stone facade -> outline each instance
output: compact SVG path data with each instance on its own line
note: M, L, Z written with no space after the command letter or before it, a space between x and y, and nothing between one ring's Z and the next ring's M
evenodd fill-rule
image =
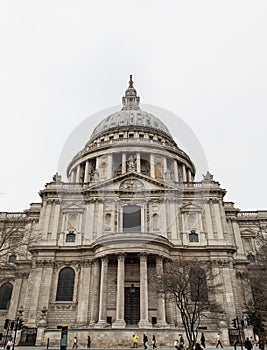
M178 332L183 332L181 318L175 306L156 293L151 276L162 270L166 260L181 257L189 260L210 261L223 287L216 297L224 312L216 320L203 319L200 326L205 330L207 342L214 342L216 333L221 330L225 344L229 343L228 330L234 317L244 317L244 303L252 296L249 288L244 286L238 277L238 272L244 271L255 251L255 233L259 222L267 222L267 211L243 212L234 207L233 203L223 201L225 192L208 172L201 182L194 182L195 167L187 154L177 146L166 126L156 117L140 109L138 96L131 80L124 96L122 110L107 117L96 127L88 143L72 160L67 170L68 182L63 182L57 173L40 193L42 204L34 204L24 213L29 221L35 223L34 231L40 238L29 249L29 259L18 258L15 269L9 270L1 280L1 285L10 281L13 288L9 306L4 310L0 310L1 326L6 318L15 319L19 305L24 307L23 316L27 328L37 328L37 344L45 344L48 337L52 344L58 344L60 336L57 326L63 323L69 324L70 342L75 334L85 346L88 333L92 336L94 346L130 346L134 330L141 338L145 329L150 338L155 333L159 344L171 346ZM12 220L12 214L0 213L1 222ZM68 296L64 296L66 289Z

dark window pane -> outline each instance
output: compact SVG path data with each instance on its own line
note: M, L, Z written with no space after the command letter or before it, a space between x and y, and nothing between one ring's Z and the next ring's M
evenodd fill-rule
M123 231L126 232L140 232L141 230L141 208L138 206L132 205L127 206L123 207Z
M12 293L13 287L10 283L4 283L0 288L0 309L3 310L7 310L9 307L11 297Z
M189 242L199 242L198 234L193 231L189 234Z
M73 293L74 285L75 273L73 269L68 267L66 267L61 270L59 274L57 291L56 300L59 301L72 301L73 299Z
M14 254L13 254L9 256L9 262L17 261L16 260L17 256Z
M68 233L66 236L66 242L75 242L75 234L73 233Z

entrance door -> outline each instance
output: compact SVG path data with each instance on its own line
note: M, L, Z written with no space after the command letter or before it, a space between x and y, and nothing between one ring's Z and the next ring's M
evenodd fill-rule
M24 327L21 333L21 338L19 344L19 345L26 346L34 346L36 341L37 332L37 328L32 328Z
M124 318L127 325L137 325L140 319L140 288L138 287L134 287L134 285L130 286L132 287L125 287L125 307Z

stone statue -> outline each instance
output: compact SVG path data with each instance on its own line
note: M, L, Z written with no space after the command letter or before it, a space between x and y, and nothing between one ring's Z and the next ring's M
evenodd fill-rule
M133 156L130 156L128 159L127 163L128 165L128 171L134 171L136 170L135 163Z
M56 173L53 177L53 181L56 182L61 182L62 177L60 177L62 176L58 174L58 172L56 172Z
M213 180L213 176L208 170L206 174L207 175L202 175L203 177L203 181L212 182Z

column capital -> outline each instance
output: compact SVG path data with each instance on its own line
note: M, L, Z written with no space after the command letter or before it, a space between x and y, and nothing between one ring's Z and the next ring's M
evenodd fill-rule
M141 252L139 255L140 259L140 262L142 260L143 261L147 260L147 255L149 255L145 252Z
M125 252L122 252L118 254L117 257L118 261L124 261L125 260L125 256L126 256Z
M92 261L93 267L98 266L100 266L100 260L97 258Z
M108 263L109 259L108 256L102 256L101 258L101 262L104 263Z

